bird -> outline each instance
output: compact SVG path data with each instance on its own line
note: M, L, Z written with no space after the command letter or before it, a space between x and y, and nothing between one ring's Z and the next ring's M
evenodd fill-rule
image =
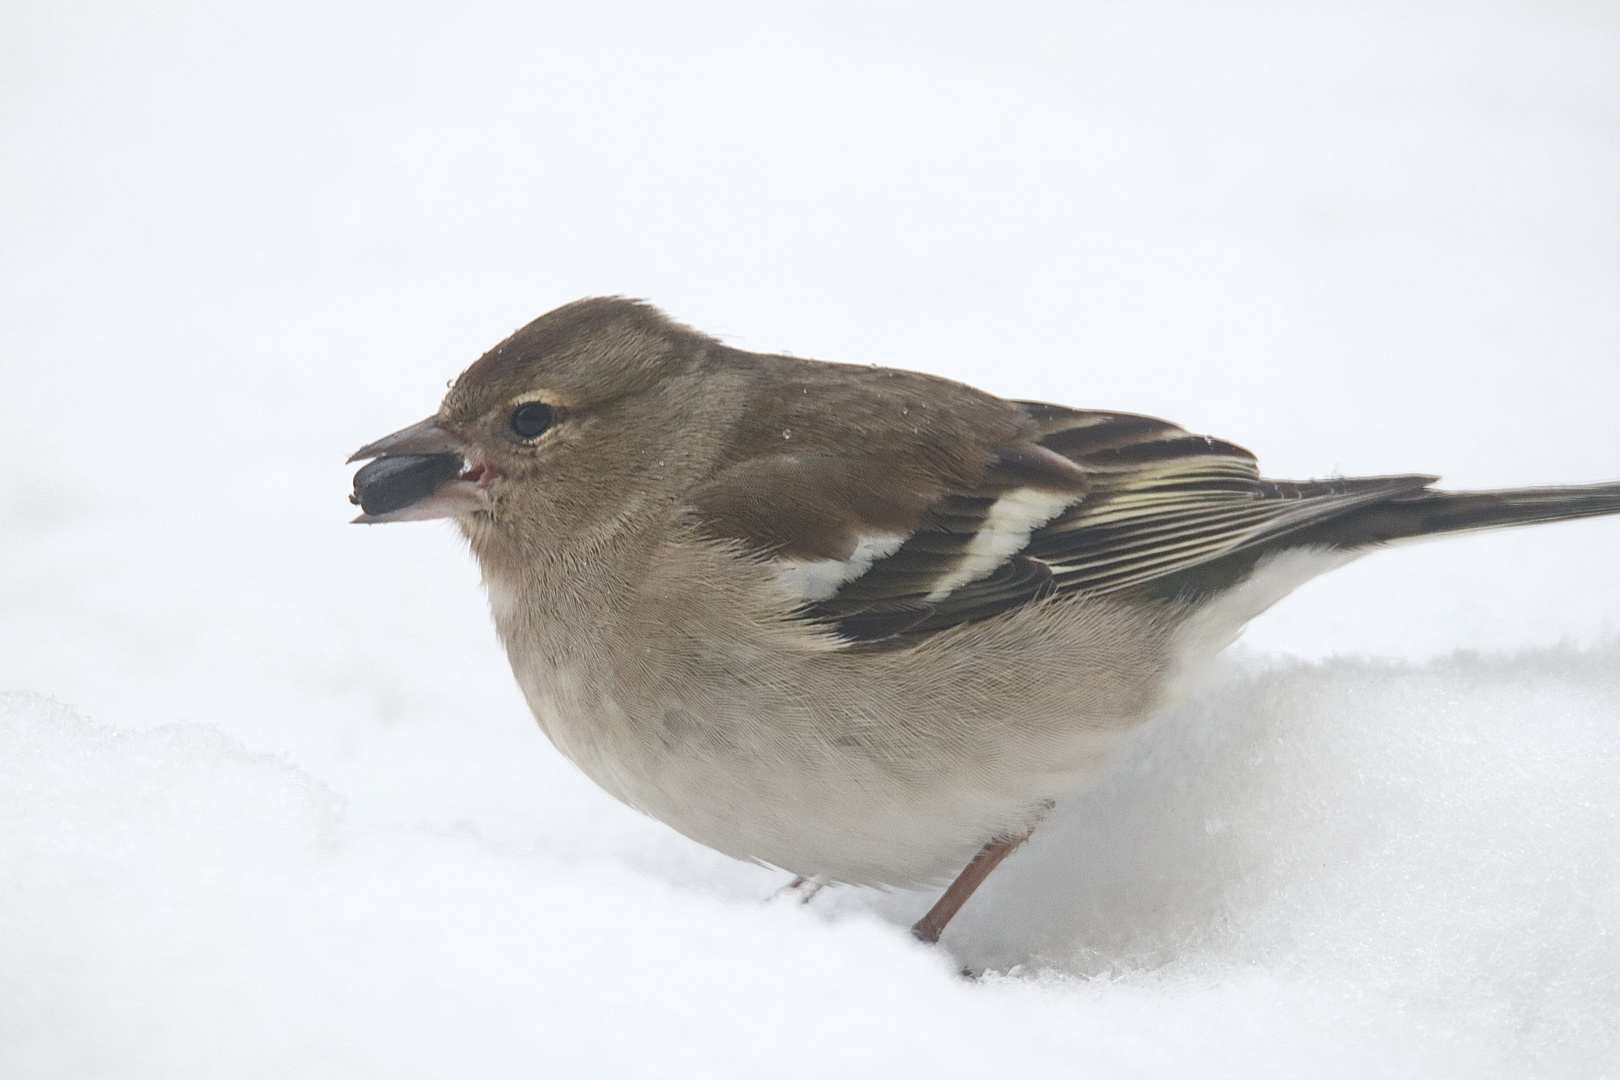
M1192 692L1199 672L1256 616L1303 582L1378 548L1422 537L1620 512L1620 483L1449 493L1423 474L1294 481L1265 480L1248 450L1149 416L999 398L958 382L912 371L743 352L628 297L592 297L564 305L525 325L467 367L431 417L360 448L351 498L365 524L453 518L478 561L494 624L528 708L555 747L615 798L717 851L794 874L796 882L946 889L911 932L932 943L976 889L1030 834L1055 801L1099 776L1130 734Z

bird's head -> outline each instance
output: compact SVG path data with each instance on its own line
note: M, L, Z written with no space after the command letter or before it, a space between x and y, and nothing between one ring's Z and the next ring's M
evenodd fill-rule
M493 530L547 541L565 533L586 534L594 523L623 517L696 472L738 407L726 400L726 374L714 354L725 351L714 340L670 320L650 305L620 298L592 298L565 305L528 324L475 362L457 379L434 416L362 447L350 460L371 460L355 475L353 501L362 507L359 524L455 518L473 538Z

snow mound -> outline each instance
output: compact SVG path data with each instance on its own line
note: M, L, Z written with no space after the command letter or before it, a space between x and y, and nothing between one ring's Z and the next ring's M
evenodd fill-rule
M727 879L676 887L631 846L585 859L551 848L540 822L532 844L458 828L349 819L342 798L302 770L203 725L116 731L33 694L0 696L0 860L7 866L0 935L0 1066L7 1075L72 1077L932 1075L1367 1076L1600 1076L1620 1068L1620 857L1620 649L1489 659L1461 656L1415 668L1366 662L1233 663L1196 703L1143 732L1102 784L1069 800L967 908L939 952L915 946L902 929L931 897L833 889L808 908L763 904ZM959 965L986 971L977 983L960 978Z
M1240 668L1203 700L1145 733L1103 785L1063 804L1023 857L1008 864L980 906L965 913L954 948L981 964L1030 966L1159 987L1256 971L1336 996L1340 1007L1419 1027L1501 1063L1553 1075L1613 1075L1620 1056L1620 651L1546 651L1511 659L1458 656L1417 668L1361 660Z

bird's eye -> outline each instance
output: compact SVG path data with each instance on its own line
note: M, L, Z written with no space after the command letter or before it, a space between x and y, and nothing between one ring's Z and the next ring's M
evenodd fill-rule
M529 402L514 408L510 418L510 427L514 434L523 439L533 439L547 430L555 422L555 411L552 406L541 402Z

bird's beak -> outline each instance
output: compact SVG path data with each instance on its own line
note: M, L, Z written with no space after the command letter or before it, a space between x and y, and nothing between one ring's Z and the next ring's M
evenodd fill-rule
M353 523L382 523L462 516L488 507L482 492L492 474L486 465L469 461L466 444L439 425L436 417L428 419L365 445L348 459L350 463L375 458L355 474L352 501L364 511Z

